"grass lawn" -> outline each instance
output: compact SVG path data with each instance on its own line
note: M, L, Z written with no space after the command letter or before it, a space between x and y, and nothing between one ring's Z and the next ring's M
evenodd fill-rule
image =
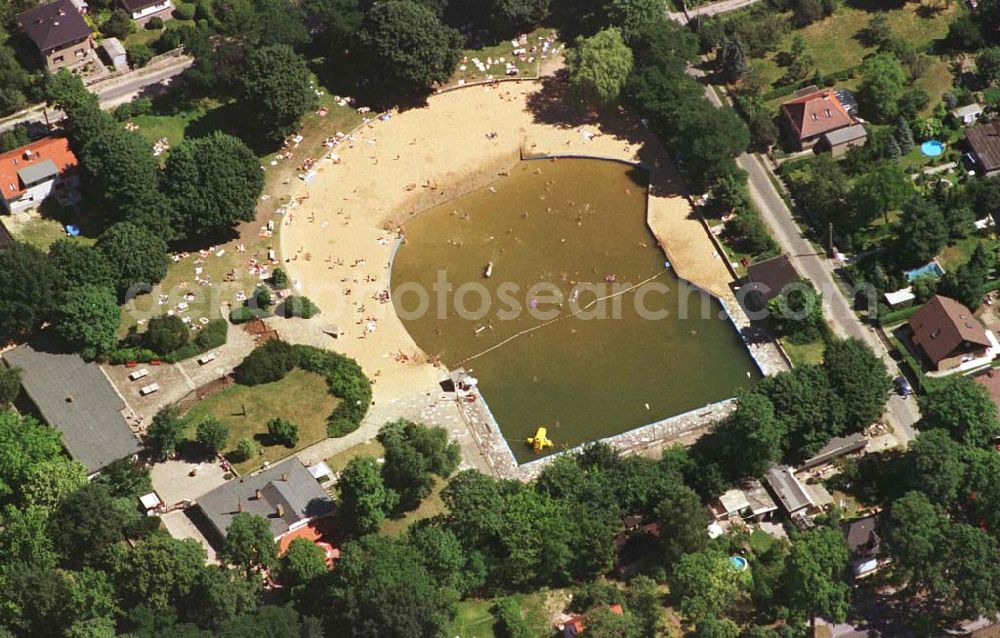
M224 251L220 257L217 252L201 258L203 263L193 264L199 256L196 252L185 259L171 263L166 276L152 294L142 296L124 308L120 336L124 336L130 327L165 312L183 300L189 305L188 314L195 318L203 316L212 319L222 316L220 308L224 302L234 302L237 292L243 290L248 296L260 281L248 273L247 263L250 258L266 259L268 249L278 250L281 215L276 214L277 209L287 203L287 198L269 195L287 190L281 183L297 176L299 164L304 157L322 157L327 150L322 146L323 140L338 131L348 132L361 122L361 117L351 108L338 106L328 92L317 101L330 110L325 118L314 112L305 116L299 133L304 139L294 151L296 160L271 164L272 156L261 158L266 169L264 192L270 198L258 204L258 221L242 225L241 236L230 235L218 238L217 246ZM142 116L134 120L139 126L139 132L152 142L166 136L174 146L186 137L197 137L215 130L227 130L227 109L218 103L202 102L176 114ZM270 238L260 237L257 230L267 219L275 219L276 234ZM200 277L209 277L213 283L209 286L199 286L195 281L195 267L203 268ZM235 270L236 279L225 283L226 274ZM235 250L236 244L243 244L246 250L243 254ZM162 305L158 299L161 294L169 297ZM184 298L188 293L194 293L194 300Z
M49 246L55 241L67 237L66 232L62 223L52 219L33 215L27 222L19 223L9 219L5 222L12 235L19 240L30 244L43 251L47 251Z
M362 456L370 456L377 459L383 457L384 453L384 449L380 443L375 440L371 440L348 449L326 459L325 461L332 471L336 473L342 472L349 462L355 458Z
M528 51L525 55L515 56L513 52L515 48L510 40L503 41L498 44L477 49L468 49L463 52L460 64L448 85L486 80L488 75L498 79L506 78L506 63L511 62L519 69L519 77L537 77L542 60L540 56L543 40L555 31L551 29L540 28L530 33L524 46ZM485 66L489 57L494 63L482 73L471 59L476 58ZM529 52L532 47L538 48L534 53ZM526 61L530 57L535 58L530 62ZM554 46L561 46L558 42Z
M946 272L952 271L968 261L974 251L979 244L984 244L995 249L997 245L997 241L993 239L987 239L979 237L970 237L958 241L954 244L945 247L937 257L937 259Z
M440 495L441 492L447 484L446 480L435 477L433 487L429 496L422 500L417 509L406 513L403 517L396 519L387 519L382 523L381 533L393 535L405 532L414 522L436 516L446 511L445 505Z
M227 424L231 430L226 453L243 437L253 438L262 445L262 454L243 463L235 464L237 471L244 474L260 468L265 460L274 463L327 437L327 419L339 401L329 393L325 379L317 374L297 369L278 382L249 387L236 384L196 404L186 415L188 437L193 439L197 423L209 416L216 418ZM281 445L269 445L266 424L269 419L283 416L299 425L299 443L291 449Z
M754 529L749 538L749 544L754 553L759 555L766 552L777 542L776 539L769 534L759 529Z
M861 42L858 35L876 13L850 4L841 4L832 16L801 29L794 30L785 37L776 52L768 55L760 64L769 83L774 85L785 75L786 69L777 63L781 52L789 52L793 38L799 34L806 40L806 52L815 60L817 69L821 74L828 75L859 65L866 56L876 50ZM889 9L881 12L888 18L893 34L906 39L917 47L923 47L946 36L949 24L959 10L958 3L929 13L923 5L907 3L901 7L894 5ZM951 77L946 63L938 60L916 84L931 94L930 111L941 96L951 85ZM837 85L852 88L845 82Z
M499 635L494 632L495 618L491 611L495 602L492 598L482 600L466 600L459 603L456 616L447 633L448 637L463 638L494 638ZM568 598L563 590L548 591L544 590L527 594L521 594L513 596L520 604L522 612L534 636L549 636L552 632L551 619L554 605L563 606Z
M795 366L815 364L819 364L822 360L825 344L822 340L803 344L796 344L792 343L786 339L782 339L781 343L790 358Z

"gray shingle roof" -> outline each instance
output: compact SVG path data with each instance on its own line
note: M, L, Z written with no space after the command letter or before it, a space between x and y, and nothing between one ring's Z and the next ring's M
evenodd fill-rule
M805 487L795 476L792 469L786 466L774 466L766 473L765 478L786 511L790 514L794 514L814 505L811 497Z
M830 132L824 135L828 144L834 146L848 142L855 141L866 138L867 134L863 125L858 124Z
M82 16L70 0L57 0L20 14L16 17L22 28L40 51L45 52L85 40L92 32Z
M141 445L121 414L126 405L98 366L87 362L77 355L39 351L28 345L23 345L2 355L6 363L23 369L22 386L47 423L61 432L64 446L71 457L83 464L89 473L97 472L112 462L139 453Z
M50 159L48 159L36 164L32 164L18 170L18 175L25 187L33 185L47 179L51 179L57 177L59 173L58 166Z
M267 519L275 538L281 536L298 523L327 514L333 510L333 502L325 491L299 459L293 457L255 475L243 477L226 483L199 498L197 504L223 538L231 521L240 510L241 504L244 512L258 515ZM282 517L277 514L278 504L283 508ZM258 489L261 495L257 499Z

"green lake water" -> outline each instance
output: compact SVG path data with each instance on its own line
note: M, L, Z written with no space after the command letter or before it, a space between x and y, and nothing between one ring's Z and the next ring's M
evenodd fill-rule
M760 374L736 331L715 298L706 303L677 279L645 223L647 177L643 171L617 162L580 159L523 161L491 186L420 213L405 225L405 242L396 254L392 271L393 303L419 347L451 368L463 367L478 379L481 392L519 463L536 457L523 440L544 425L558 450L623 432L731 397L756 381ZM648 310L668 312L666 318L645 318L636 305L638 291L627 288L648 280L668 288L647 291L643 303ZM453 287L450 293L438 294L432 287L442 277ZM463 297L466 313L460 313L456 297L463 286L470 289ZM688 318L680 318L682 290L686 290ZM419 288L427 291L427 311L421 314ZM590 306L596 299L618 293L615 297ZM484 277L488 263L493 262L491 278ZM488 295L492 303L484 310L482 296ZM544 282L549 286L532 292L531 287ZM530 313L550 313L539 319Z

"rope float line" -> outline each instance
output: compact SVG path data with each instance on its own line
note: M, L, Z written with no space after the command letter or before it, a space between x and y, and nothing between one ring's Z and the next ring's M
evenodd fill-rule
M468 357L456 363L454 367L460 367L471 361L481 357L522 336L532 332L549 326L562 320L574 317L578 314L586 311L601 302L616 297L624 295L658 278L669 270L665 268L639 283L617 292L594 299L586 305L567 315L561 316L541 324L520 331L498 343L483 351Z

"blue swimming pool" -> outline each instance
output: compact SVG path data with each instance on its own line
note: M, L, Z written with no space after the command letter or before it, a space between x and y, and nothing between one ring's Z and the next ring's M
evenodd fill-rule
M908 271L904 273L908 281L911 282L921 277L931 276L929 277L940 278L946 273L937 261L932 261L918 268Z
M921 143L921 151L923 155L930 157L937 157L944 153L945 147L944 143L937 140L929 140Z

